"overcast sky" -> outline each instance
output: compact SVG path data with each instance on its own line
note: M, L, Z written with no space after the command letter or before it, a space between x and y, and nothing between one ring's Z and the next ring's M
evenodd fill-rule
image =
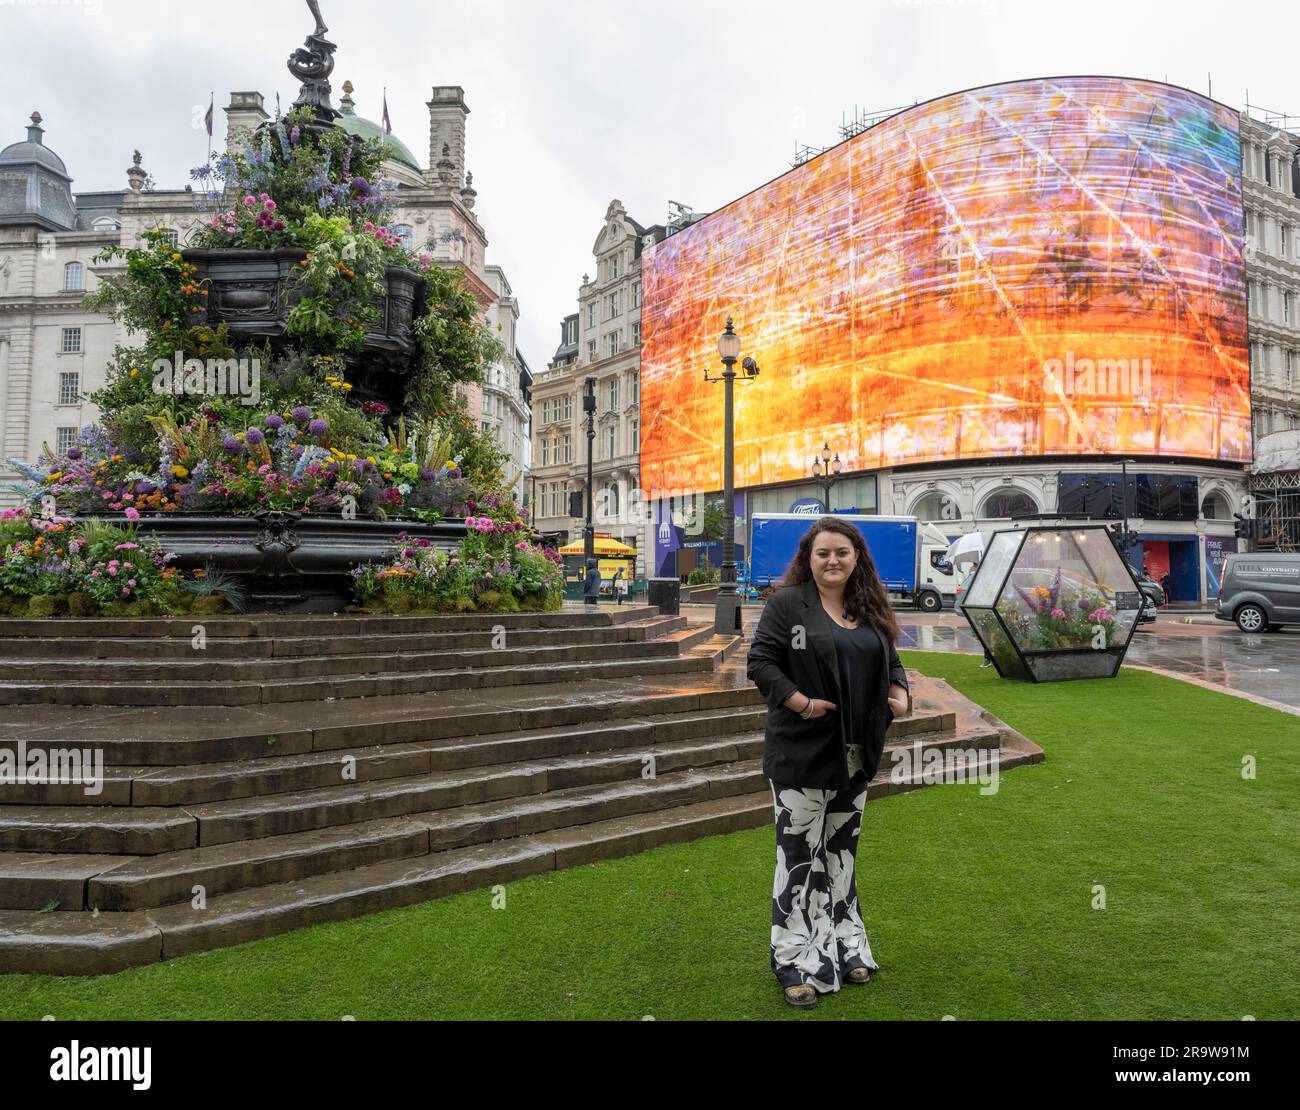
M488 262L502 265L521 304L520 348L536 374L545 367L558 342L559 319L574 310L581 275L594 270L591 249L610 199L618 197L642 225L665 221L669 199L711 211L788 169L798 143L828 147L853 109L886 110L976 85L1047 75L1095 74L1143 77L1189 86L1241 110L1247 102L1300 116L1294 56L1300 23L1295 0L1060 2L1053 0L861 0L854 2L646 0L320 0L337 50L333 82L336 103L344 79L353 81L358 114L378 121L385 84L394 132L427 164L429 91L433 85L462 85L470 108L466 159L479 195L476 210L489 235ZM207 150L200 116L216 90L216 140L222 139L230 90L256 89L288 106L298 91L283 62L313 26L304 0L227 0L204 4L162 0L3 0L0 4L0 58L7 91L0 106L0 146L20 140L32 109L42 112L47 143L65 159L76 191L122 188L134 147L161 187L182 187Z

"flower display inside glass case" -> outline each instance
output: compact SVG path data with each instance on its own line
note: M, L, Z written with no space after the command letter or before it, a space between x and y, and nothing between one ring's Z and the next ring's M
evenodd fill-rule
M1122 663L1143 605L1140 589L1102 525L1067 527L1038 527L994 533L968 590L961 609L1003 677L1040 681L1114 676Z

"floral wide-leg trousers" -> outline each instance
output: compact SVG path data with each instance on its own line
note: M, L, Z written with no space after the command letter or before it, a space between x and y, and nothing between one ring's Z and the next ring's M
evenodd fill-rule
M850 782L847 790L790 787L772 783L776 820L776 864L773 891L771 942L771 966L783 988L806 983L820 992L839 991L845 974L856 967L876 968L858 905L855 876L855 856L869 779L862 767L861 745L849 747Z

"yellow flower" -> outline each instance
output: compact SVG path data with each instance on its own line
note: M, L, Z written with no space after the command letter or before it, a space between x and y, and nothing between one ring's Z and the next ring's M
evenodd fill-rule
M178 464L173 466L169 469L173 475L179 478L184 478L188 476L189 472L187 468Z
M351 384L345 382L340 384L345 391L349 391L353 388Z
M376 457L372 456L366 457L366 461L373 465L377 465Z
M357 457L355 454L347 454L346 457L348 461L356 461Z
M324 361L328 362L332 362L332 356L323 356Z
M181 257L180 253L174 251L171 256L173 261L180 261Z
M54 481L62 477L62 473L61 471L55 472L49 475L47 481Z
M101 460L98 464L98 468L105 468L108 464L106 460Z
M138 368L133 367L130 371L130 376L135 378L138 374Z

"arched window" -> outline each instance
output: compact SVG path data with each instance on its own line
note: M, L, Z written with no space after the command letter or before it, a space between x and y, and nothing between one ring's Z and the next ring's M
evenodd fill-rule
M925 494L915 505L912 512L920 521L945 521L962 519L960 507L951 495L937 492Z
M1206 520L1225 520L1230 519L1229 505L1223 495L1218 492L1209 492L1202 501L1201 513Z
M84 268L82 263L78 261L72 261L65 264L64 275L64 291L78 291L84 289Z
M95 218L92 222L92 229L97 232L113 232L119 230L119 225L117 221L111 217L105 216L101 216Z
M403 246L407 249L411 249L414 242L414 229L412 225L408 224L395 224L390 226L391 233L397 236Z
M620 496L618 483L611 481L605 486L606 512L611 517L617 517L620 512Z
M1033 498L1024 491L1011 487L996 491L985 499L980 516L985 519L996 518L1013 518L1037 513L1040 509Z

